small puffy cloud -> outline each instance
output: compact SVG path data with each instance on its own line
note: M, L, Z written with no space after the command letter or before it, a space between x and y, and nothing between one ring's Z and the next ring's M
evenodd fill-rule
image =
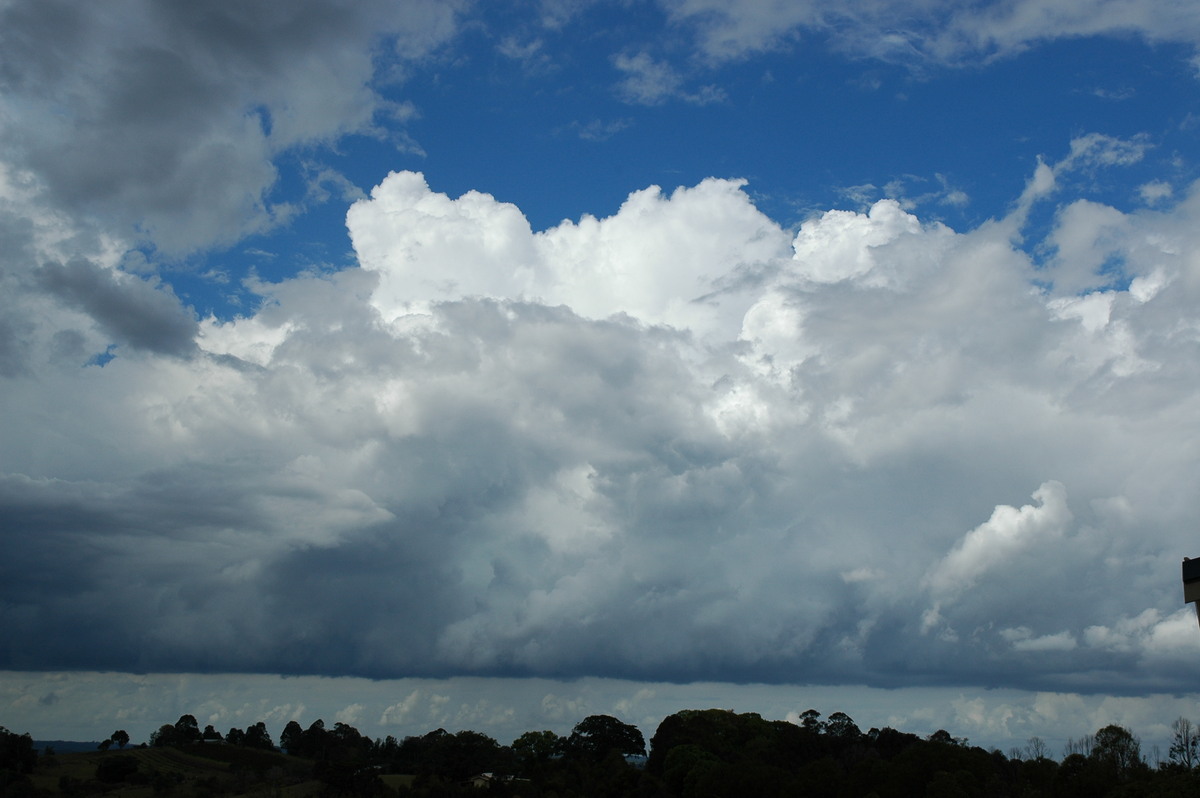
M849 279L865 285L891 285L909 277L889 268L891 264L880 259L877 254L886 250L889 254L904 246L903 241L920 239L925 247L938 238L939 227L933 227L934 236L928 235L916 217L903 211L896 200L881 200L873 205L865 215L846 211L829 211L816 220L803 224L792 242L793 256L799 276L817 283L834 283Z
M515 36L508 36L503 38L497 46L497 50L506 57L520 62L524 70L529 73L542 74L552 70L554 66L552 59L545 51L543 41L536 38L524 41Z
M1005 565L1015 556L1037 546L1046 539L1064 536L1073 517L1067 505L1065 486L1058 482L1045 482L1033 495L1038 505L1025 505L1020 508L1003 505L997 507L988 521L972 530L933 568L924 582L937 595L951 596L971 587L988 571Z
M967 193L953 186L945 175L935 174L932 180L914 175L905 175L889 181L881 188L872 184L844 187L842 192L846 197L860 206L860 210L865 210L881 198L894 200L906 211L913 212L930 203L960 207L970 204L970 198ZM927 185L934 180L938 184L936 188Z
M617 54L612 58L614 67L626 76L617 84L617 92L622 99L631 104L652 106L661 104L669 100L676 99L695 105L705 105L725 101L725 92L718 86L706 85L693 92L683 91L684 78L677 69L667 62L657 60L644 51L633 54Z
M841 578L848 583L857 583L877 581L885 578L886 574L880 570L863 567L841 573Z
M1134 653L1151 660L1193 658L1200 649L1200 643L1197 639L1196 615L1190 607L1166 615L1154 608L1148 609L1134 616L1127 616L1108 624L1090 626L1084 630L1083 639L1087 646L1122 653Z
M1037 166L1031 178L1027 181L1025 189L1018 201L1018 210L1026 211L1030 203L1047 196L1058 187L1055 170L1045 163L1039 157Z
M403 700L387 707L383 711L378 722L381 726L404 725L412 722L419 702L423 696L421 689L415 689Z
M695 24L700 46L705 55L718 60L737 59L754 52L766 50L779 46L801 28L822 25L825 17L818 5L811 2L788 2L784 0L769 0L755 4L736 3L725 0L663 0L663 4L674 21Z
M627 129L632 125L632 121L628 119L617 119L606 121L598 119L592 119L585 123L575 122L566 129L572 132L585 141L602 142L607 140Z
M1142 160L1149 145L1146 136L1138 136L1131 139L1122 139L1098 133L1091 133L1071 140L1069 155L1056 166L1058 170L1077 169L1095 166L1105 167L1118 166L1129 166Z
M1122 269L1112 273L1113 267L1119 264L1123 240L1129 233L1126 216L1110 206L1078 199L1060 211L1059 223L1048 242L1055 250L1045 272L1053 282L1056 292L1068 295L1078 295L1086 291L1104 287L1122 277Z
M564 697L553 693L548 693L541 699L541 708L544 715L548 718L555 720L563 720L575 717L582 718L590 711L585 699Z
M619 54L613 57L613 65L625 76L619 84L618 89L623 98L630 102L643 105L657 105L674 96L682 84L682 77L667 63L654 60L648 53L641 52L633 55Z
M1133 87L1127 86L1122 86L1117 88L1099 87L1092 90L1092 95L1103 99L1113 101L1122 101L1130 99L1138 94Z
M1145 183L1138 187L1138 191L1139 195L1144 202L1149 205L1153 205L1173 197L1174 191L1172 185L1165 181L1156 180Z
M345 723L352 726L360 723L364 713L365 707L362 703L353 703L341 709L335 714L334 719L337 722Z
M1000 634L1002 638L1012 644L1014 650L1025 652L1070 651L1077 647L1077 642L1073 634L1064 631L1054 634L1035 636L1027 626L1001 630Z
M1033 204L1062 189L1065 183L1081 174L1088 176L1098 169L1133 165L1142 160L1150 145L1148 139L1142 134L1128 140L1097 133L1090 133L1072 140L1068 154L1060 161L1050 164L1039 157L1037 167L1007 220L1018 228L1024 224Z

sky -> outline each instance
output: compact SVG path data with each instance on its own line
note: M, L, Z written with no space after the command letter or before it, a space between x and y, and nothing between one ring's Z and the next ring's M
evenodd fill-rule
M376 737L472 727L506 743L526 729L567 730L589 713L616 714L647 732L675 710L714 706L791 719L809 707L922 734L941 729L1006 751L1035 734L1053 742L1118 722L1156 743L1181 713L1198 721L1200 629L1181 595L1179 561L1199 552L1200 409L1200 5L1156 0L949 2L729 0L301 1L231 2L0 0L0 637L0 725L41 738L97 739L122 726L137 740L186 711L219 728L339 718Z

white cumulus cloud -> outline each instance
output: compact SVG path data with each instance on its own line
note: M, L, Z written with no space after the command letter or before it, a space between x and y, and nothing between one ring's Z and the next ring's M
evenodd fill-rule
M1003 505L997 507L988 521L972 530L931 570L925 581L935 594L952 594L971 587L991 569L1004 566L1012 557L1035 547L1043 541L1064 536L1073 517L1068 507L1065 487L1059 482L1049 481L1032 494L1038 505L1025 505L1019 508Z

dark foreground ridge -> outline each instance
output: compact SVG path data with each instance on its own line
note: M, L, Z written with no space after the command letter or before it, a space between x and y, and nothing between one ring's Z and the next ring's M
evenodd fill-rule
M640 729L607 715L592 715L579 722L568 737L549 731L528 731L506 746L479 732L435 730L420 736L371 740L344 722L329 728L319 719L306 729L294 720L286 725L276 746L263 722L222 734L209 725L202 731L191 714L159 728L147 742L131 746L128 734L120 730L88 752L36 749L31 737L0 728L0 796L112 796L118 798L165 796L400 796L426 797L495 795L528 798L720 798L816 796L1046 798L1200 795L1200 737L1195 726L1182 717L1174 723L1175 737L1166 762L1147 763L1136 735L1114 724L1068 743L1059 762L1036 736L1021 751L987 751L941 730L925 738L889 728L861 731L850 717L838 711L824 719L815 709L802 713L799 724L725 710L682 710L663 719L647 747Z

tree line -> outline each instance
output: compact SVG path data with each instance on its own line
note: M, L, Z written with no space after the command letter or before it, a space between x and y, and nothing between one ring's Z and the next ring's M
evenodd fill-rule
M304 764L303 771L321 784L324 795L478 796L477 787L488 786L492 794L555 798L626 796L650 798L854 796L896 797L987 796L1022 798L1075 798L1200 795L1200 731L1186 718L1177 719L1167 760L1152 764L1146 760L1137 737L1125 727L1110 725L1067 743L1060 761L1050 757L1045 743L1035 736L1023 749L988 751L941 730L924 737L890 728L861 730L846 713L803 712L798 723L764 719L759 714L710 709L678 711L663 720L647 744L640 730L609 715L589 715L564 737L548 730L525 732L507 746L480 732L435 730L422 735L371 739L342 721L328 727L320 718L306 727L293 719L283 728L277 747L263 722L221 734L210 725L202 730L192 714L160 727L142 747L171 747L204 754L222 750L224 761L277 771L280 758ZM0 795L36 794L15 789L38 761L30 738L0 729ZM130 758L118 767L119 756L107 772L117 781L136 776L137 763ZM130 737L119 729L100 746L125 748ZM408 774L407 782L389 787L384 774ZM231 756L237 749L248 753L240 759Z

